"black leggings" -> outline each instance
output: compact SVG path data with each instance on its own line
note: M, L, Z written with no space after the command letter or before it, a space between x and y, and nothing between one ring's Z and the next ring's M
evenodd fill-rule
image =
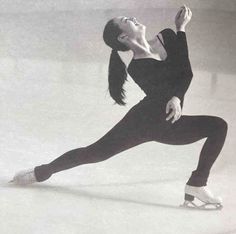
M166 122L165 106L163 105L158 111L157 106L146 104L141 101L139 103L132 107L122 119L111 129L97 141L85 147L74 149L65 153L50 163L35 167L35 173L37 181L40 182L49 178L52 174L84 164L94 163L103 161L117 154L130 148L149 141L154 141L174 145L183 145L192 143L204 138L207 138L201 150L197 168L192 174L187 184L194 186L205 186L212 166L220 152L223 146L227 132L227 124L225 120L217 116L197 115L192 116L186 115L182 115L181 118L172 124L170 120Z

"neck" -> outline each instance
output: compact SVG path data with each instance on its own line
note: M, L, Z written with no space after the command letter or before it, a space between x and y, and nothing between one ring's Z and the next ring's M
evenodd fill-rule
M133 52L133 57L139 57L147 55L150 55L151 53L151 49L150 45L147 41L145 37L146 36L144 36L137 38L134 42L133 40L133 44L130 46Z

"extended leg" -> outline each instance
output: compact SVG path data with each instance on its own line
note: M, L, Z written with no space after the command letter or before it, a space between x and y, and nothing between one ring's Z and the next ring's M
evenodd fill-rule
M85 147L78 148L65 153L50 163L39 166L35 168L35 173L36 177L39 182L43 181L49 178L52 174L57 172L75 167L84 164L101 162L123 151L142 143L149 141L149 139L146 135L146 125L142 123L143 115L139 113L139 106L134 106L125 116L125 117L116 124L113 128L97 141L94 143Z

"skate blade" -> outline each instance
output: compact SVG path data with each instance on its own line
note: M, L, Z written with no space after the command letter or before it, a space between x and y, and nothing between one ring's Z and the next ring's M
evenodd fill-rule
M222 204L218 203L205 203L201 205L198 205L191 201L186 201L181 205L179 206L182 208L192 209L201 210L221 210L223 208Z

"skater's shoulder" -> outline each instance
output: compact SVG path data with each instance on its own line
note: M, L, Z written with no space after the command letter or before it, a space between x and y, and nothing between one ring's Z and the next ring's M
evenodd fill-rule
M164 40L166 46L167 45L168 47L168 43L169 44L174 41L175 41L175 40L177 36L176 32L171 28L165 28L158 33L159 34L161 34Z

